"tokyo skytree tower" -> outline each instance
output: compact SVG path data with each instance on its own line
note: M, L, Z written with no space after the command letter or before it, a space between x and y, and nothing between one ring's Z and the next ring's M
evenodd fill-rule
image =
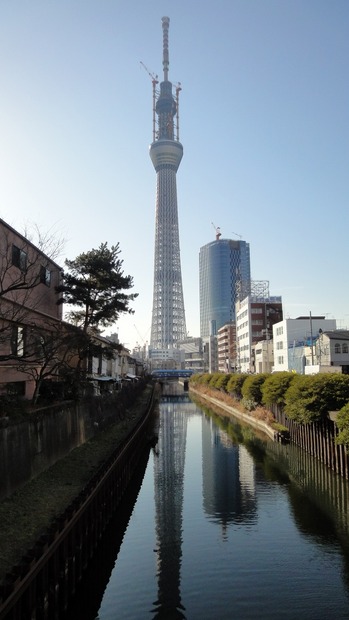
M168 80L169 58L168 35L170 21L168 17L162 17L163 39L163 80L160 84L160 92L156 90L157 80L153 77L153 141L150 147L150 156L157 175L155 239L153 301L150 349L164 350L175 347L176 343L186 337L186 328L181 269L178 218L176 176L183 154L183 145L179 142L178 121L178 97L181 85L176 86L174 98L172 83Z

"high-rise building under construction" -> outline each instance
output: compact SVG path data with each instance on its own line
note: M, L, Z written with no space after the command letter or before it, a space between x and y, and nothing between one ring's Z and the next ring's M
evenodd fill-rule
M179 84L174 88L168 79L169 61L169 48L168 43L169 17L162 17L163 39L163 80L159 84L157 76L153 76L153 141L150 147L150 156L157 175L155 231L153 301L150 346L152 350L164 351L175 347L177 342L186 338L186 327L181 268L178 217L176 176L183 154L183 147L179 140L179 126L178 99L180 88Z
M222 239L219 231L215 240L200 248L199 257L199 282L200 304L200 336L206 341L210 336L215 335L222 326L235 320L235 304L238 298L242 298L249 294L251 278L250 271L250 251L249 244L242 240Z

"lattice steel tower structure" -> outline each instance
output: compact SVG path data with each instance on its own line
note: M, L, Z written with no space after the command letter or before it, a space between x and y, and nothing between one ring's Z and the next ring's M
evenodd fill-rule
M159 84L160 90L156 91L157 79L153 78L153 141L150 147L150 156L157 175L155 239L153 301L150 348L164 350L175 347L176 343L186 337L186 326L181 269L179 235L177 197L176 176L183 154L183 147L179 140L178 106L179 84L175 90L175 98L173 94L173 84L168 80L169 60L169 48L168 43L169 17L162 17L163 39L163 80Z

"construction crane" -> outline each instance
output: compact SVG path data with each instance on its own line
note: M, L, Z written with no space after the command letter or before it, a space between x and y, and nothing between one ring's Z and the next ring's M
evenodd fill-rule
M181 84L179 81L175 86L176 86L176 140L179 141L179 94L182 89Z
M219 239L221 236L220 227L216 227L214 223L212 221L211 223L215 231L216 235L216 240L220 240Z
M155 74L151 72L150 71L142 61L140 61L140 63L146 71L148 74L152 79L153 83L158 84L158 75Z
M153 97L153 142L155 141L156 135L156 89L158 82L159 84L158 76L150 71L142 61L140 61L140 63L145 70L152 79Z
M235 235L241 239L242 239L242 236L239 234L232 231L231 235L232 234Z
M144 339L146 338L142 336L135 323L134 326L134 327L137 332L137 333L140 338L143 345L146 345L147 343L148 342Z

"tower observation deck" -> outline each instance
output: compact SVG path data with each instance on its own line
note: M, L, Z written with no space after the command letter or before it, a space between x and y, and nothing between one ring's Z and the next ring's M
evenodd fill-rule
M150 345L151 349L166 350L175 346L177 342L186 337L186 328L181 269L178 217L176 176L183 154L183 145L179 142L178 127L178 87L176 99L173 95L173 84L168 80L169 58L168 38L169 24L169 17L162 17L163 39L163 81L159 84L160 89L158 93L154 94L154 119L157 115L157 131L155 131L155 119L153 130L153 141L150 147L150 156L157 175L155 234L153 302Z

